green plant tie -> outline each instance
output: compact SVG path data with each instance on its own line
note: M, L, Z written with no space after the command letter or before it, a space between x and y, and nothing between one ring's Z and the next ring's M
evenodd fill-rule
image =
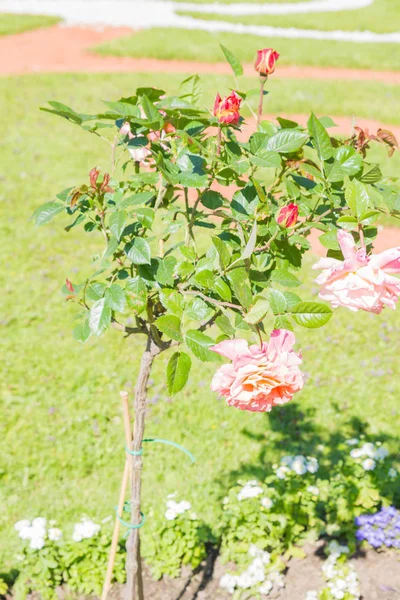
M188 450L179 444L175 443L175 442L159 438L147 438L143 440L143 443L150 443L148 442L160 443L172 446L176 448L187 455L190 459L193 464L196 459ZM139 456L143 454L143 448L136 450L131 450L125 446L125 451L129 454L133 456Z
M131 530L140 529L145 523L146 519L145 515L141 511L141 522L138 524L133 524L124 520L119 516L118 511L118 507L116 507L116 517L121 524L128 528L128 532L126 533L124 537L127 537L129 534L129 530ZM123 512L126 512L131 513L131 507L129 502L125 502L123 508Z

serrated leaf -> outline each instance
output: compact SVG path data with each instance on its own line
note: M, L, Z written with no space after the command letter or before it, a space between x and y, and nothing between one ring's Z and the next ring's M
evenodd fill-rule
M309 328L318 328L324 325L329 321L333 314L331 308L324 304L315 302L301 302L295 306L290 310L293 318L297 324Z
M285 129L279 131L270 137L266 145L267 150L274 151L280 153L290 153L298 151L306 142L308 139L308 134L295 129Z
M152 208L144 207L139 207L135 212L137 218L140 222L145 228L150 229L152 228L155 216L154 210Z
M227 283L221 278L217 278L214 282L211 289L215 292L225 301L231 301L232 297L231 291Z
M161 315L155 322L156 327L163 333L173 340L177 341L181 341L183 340L180 327L181 323L179 318L173 315Z
M250 287L247 282L248 282L248 275L245 269L241 268L232 270L228 275L228 278L231 283L234 292L241 305L247 310L249 309L252 303L253 298Z
M104 293L106 288L106 284L102 282L99 282L93 281L86 286L86 290L85 292L86 298L92 301L96 301L100 299L104 296Z
M235 329L232 325L229 319L226 315L220 315L215 321L215 323L223 333L229 336L233 336L235 333Z
M347 185L345 192L345 198L348 205L353 214L357 217L364 213L368 210L369 198L367 191L365 187L362 183L355 179Z
M180 293L175 290L164 289L160 291L160 300L163 306L172 314L178 317L181 317L183 313L185 305L185 301L183 297Z
M91 331L94 335L99 336L107 329L111 322L111 310L107 304L105 298L101 298L91 307L89 317L89 326Z
M322 245L327 248L333 250L340 250L340 248L339 244L337 240L337 234L336 230L331 230L319 236L319 240Z
M270 307L269 301L265 298L260 296L255 298L255 302L247 313L244 317L245 322L250 324L255 325L263 320L268 312Z
M162 285L173 285L174 281L174 277L173 276L177 260L174 256L170 255L164 258L159 260L156 273L156 280Z
M47 202L36 209L33 213L31 218L34 222L36 226L40 226L47 223L55 216L59 213L63 211L65 207L63 204L56 202Z
M123 231L124 231L127 217L127 213L123 210L113 212L110 218L109 227L111 231L117 240L120 241Z
M152 192L139 192L124 199L121 203L119 208L124 209L132 206L136 206L147 203L150 200L156 195Z
M212 242L217 252L219 258L220 268L224 271L230 262L230 253L228 248L225 242L218 237L212 237Z
M89 326L89 322L86 318L85 321L79 324L74 328L73 332L73 336L75 340L81 343L85 343L90 337L91 335L91 331Z
M284 294L278 290L270 288L267 293L267 297L271 308L275 316L276 315L281 314L285 312L286 308L286 300Z
M220 45L220 46L224 54L226 59L230 65L235 76L239 76L243 75L243 68L239 60L235 57L231 51L221 44Z
M126 299L124 290L117 284L113 284L108 288L107 288L105 292L105 296L106 304L113 310L120 312L124 312L126 305Z
M171 357L167 365L166 376L168 393L172 395L177 393L183 389L187 382L192 362L190 356L183 352L176 352Z
M127 278L125 288L129 295L130 305L135 309L140 311L146 305L147 297L147 287L143 279L139 276L134 278Z
M134 238L133 241L125 246L124 251L129 260L134 264L151 264L151 252L150 248L148 244L145 239L139 238Z
M199 359L204 362L220 362L219 356L215 353L209 350L210 346L214 345L214 340L206 335L199 331L193 330L188 330L185 337L185 342L187 346L193 353Z
M202 194L200 198L200 202L207 208L211 210L215 210L219 208L223 205L224 198L220 193L212 190L207 190Z
M330 138L328 133L323 125L316 116L312 113L309 119L307 124L313 146L317 152L319 158L324 161L329 160L333 154L333 150Z
M289 318L285 315L278 315L275 320L274 323L274 329L284 329L292 331L293 329L293 325Z
M187 307L184 314L189 319L202 321L202 320L210 318L215 311L203 300L198 297L193 300Z
M295 287L299 286L301 282L298 279L295 275L286 270L281 269L277 269L272 272L271 276L271 280L285 287Z

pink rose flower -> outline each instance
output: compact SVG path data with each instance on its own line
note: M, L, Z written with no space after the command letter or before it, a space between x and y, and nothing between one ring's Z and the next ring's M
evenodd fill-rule
M254 65L256 71L260 73L260 75L265 77L274 73L276 64L280 54L271 48L266 48L257 51L257 54Z
M222 99L219 93L217 95L215 100L213 113L215 117L217 117L219 123L227 125L238 125L240 118L240 112L239 112L242 100L236 92L232 91L230 95Z
M353 311L364 310L378 315L386 305L394 310L400 293L400 280L390 274L393 273L400 273L400 247L390 249L378 254L367 256L365 248L357 249L352 234L343 230L339 230L337 235L339 244L344 257L344 261L331 258L322 258L312 267L323 271L315 281L322 286L319 295L321 299L329 301L333 307L344 306Z
M303 377L299 367L302 361L300 353L296 353L293 349L295 337L291 331L281 329L273 331L268 343L263 343L261 348L257 345L248 346L247 341L242 339L226 340L210 348L222 356L228 358L233 362L221 366L215 374L210 387L221 396L226 397L227 404L242 410L257 412L268 412L275 406L284 404L291 400L294 393L302 389L303 385Z
M277 220L277 223L283 227L289 228L293 226L297 223L299 211L298 207L295 203L291 203L282 207L278 212L276 220Z

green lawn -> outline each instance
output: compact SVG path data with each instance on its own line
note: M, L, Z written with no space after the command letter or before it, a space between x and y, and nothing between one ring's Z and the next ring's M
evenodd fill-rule
M241 61L253 62L256 49L263 47L272 46L280 52L280 65L298 65L329 66L383 70L387 69L400 70L400 48L398 44L370 44L330 41L300 40L292 40L281 38L265 38L244 34L214 34L198 30L189 31L180 29L152 28L104 44L94 49L100 54L108 55L159 58L157 59L194 60L208 62L216 62L224 60L219 47L220 42L232 50Z
M248 25L264 25L291 28L310 29L328 31L338 30L353 31L363 31L367 30L380 33L400 31L400 4L395 0L375 0L371 6L353 11L345 11L305 14L272 15L240 16L220 16L212 13L206 14L195 12L178 11L180 14L204 20L222 20L230 22L237 22ZM396 56L400 59L400 48Z
M56 17L52 17L36 15L21 15L0 13L0 35L9 35L23 32L29 30L50 26L60 22L60 19Z
M87 182L89 170L96 164L107 170L107 148L100 141L63 120L37 110L47 99L57 99L86 112L99 107L98 98L117 99L119 94L130 95L139 83L176 86L176 77L132 74L34 76L0 80L0 109L7 117L7 129L0 141L0 249L2 257L0 308L0 353L2 357L0 444L0 544L3 568L15 565L14 552L18 545L11 525L20 518L42 515L64 524L78 519L84 513L98 520L113 513L125 454L118 392L135 381L142 341L124 338L115 331L82 347L71 338L74 307L66 304L58 291L67 276L77 281L85 275L87 236L80 231L64 232L62 218L39 230L27 221L34 208L67 186ZM271 461L286 453L314 453L317 443L336 444L338 440L366 430L377 439L382 439L394 453L398 450L400 382L398 376L398 357L395 350L400 330L400 310L375 316L338 310L328 326L319 331L298 330L298 339L303 351L307 385L290 405L268 416L242 413L224 405L208 388L215 367L197 363L189 387L171 401L166 395L163 374L167 356L160 356L150 383L148 434L175 440L190 449L198 459L194 466L171 448L146 447L144 485L145 513L152 507L158 511L166 495L177 490L182 498L190 499L196 512L212 524L217 521L227 482L262 475ZM226 86L226 78L208 77L208 99L216 88ZM315 295L314 272L308 272L309 296ZM369 104L376 105L379 91L370 86ZM278 97L283 87L278 85L270 106L282 104ZM96 238L90 238L92 245L87 250L92 255L99 249ZM390 170L399 172L400 160L397 154ZM297 105L304 109L309 101L305 96ZM345 86L350 98L357 86ZM335 95L332 87L325 98Z

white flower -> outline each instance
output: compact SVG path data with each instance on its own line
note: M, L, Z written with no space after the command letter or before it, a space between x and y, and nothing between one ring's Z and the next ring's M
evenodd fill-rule
M319 465L319 464L317 459L313 457L309 457L307 461L307 471L314 474L315 473L318 471Z
M263 497L261 500L261 504L264 508L268 509L272 508L273 504L274 504L272 500L268 497Z
M361 448L357 448L352 450L351 449L350 455L351 457L356 459L361 457L365 455L364 454Z
M269 580L267 579L258 590L261 595L263 595L268 596L271 591L273 587L273 583Z
M397 477L397 470L394 468L390 468L388 472L388 476L393 479Z
M377 451L374 444L370 442L367 442L366 444L365 442L361 449L363 451L363 455L365 456L369 456L370 458L374 458Z
M229 497L226 496L226 498L225 496L222 502L224 506L225 505L229 503Z
M374 457L377 460L383 460L389 455L389 451L383 446L380 446L376 451Z
M165 518L168 520L173 520L176 518L177 514L173 509L170 508L166 510L165 514Z
M48 530L48 538L53 541L59 541L62 537L62 531L58 528L53 527Z
M313 495L316 496L320 495L319 494L319 488L316 486L310 485L309 487L308 485L307 491Z
M38 528L43 529L45 528L47 524L47 520L45 518L39 517L37 518L36 518L32 521L32 525L34 528Z
M45 544L45 538L40 535L33 535L30 539L30 548L35 550L39 550L43 548Z
M89 539L93 537L98 534L101 528L100 526L90 519L86 517L82 518L80 523L75 524L72 539L78 543L84 539Z
M240 501L247 499L256 497L262 493L263 493L263 489L258 484L258 482L254 481L248 481L244 486L239 492L236 498Z
M29 520L25 519L19 521L14 524L14 528L18 533L23 530L24 530L29 527L30 527L31 524Z
M179 515L191 509L192 506L190 502L186 501L177 502L173 499L169 499L166 503L167 509L165 513L165 518L168 520L173 520Z
M281 465L287 466L287 467L291 468L294 460L294 457L289 455L287 456L282 457L281 461Z
M272 571L269 575L270 580L272 581L275 587L279 589L283 589L285 586L285 578L283 574L281 572L277 571Z
M313 590L311 590L306 593L306 595L305 600L318 600L318 595L317 591Z
M348 546L344 545L340 545L337 541L338 540L333 540L327 545L327 550L330 555L330 559L331 563L336 562L336 558L343 554L349 554L349 550ZM329 562L329 558L328 561L326 562Z
M294 459L291 467L294 472L299 475L304 475L307 471L308 466L305 457L301 455L297 455Z
M286 476L289 471L289 468L285 466L280 466L276 471L276 476L280 479L286 479Z
M376 463L374 459L370 458L366 458L362 463L363 468L368 471L371 471L375 469L376 465Z
M261 559L263 565L265 565L270 563L271 555L270 553L259 548L254 544L250 545L248 553L251 557Z
M224 574L220 579L219 583L221 588L226 589L229 593L233 594L236 586L236 576L234 575L228 574Z
M356 445L359 443L359 439L357 438L352 438L348 440L347 439L346 444L347 444L351 446Z

